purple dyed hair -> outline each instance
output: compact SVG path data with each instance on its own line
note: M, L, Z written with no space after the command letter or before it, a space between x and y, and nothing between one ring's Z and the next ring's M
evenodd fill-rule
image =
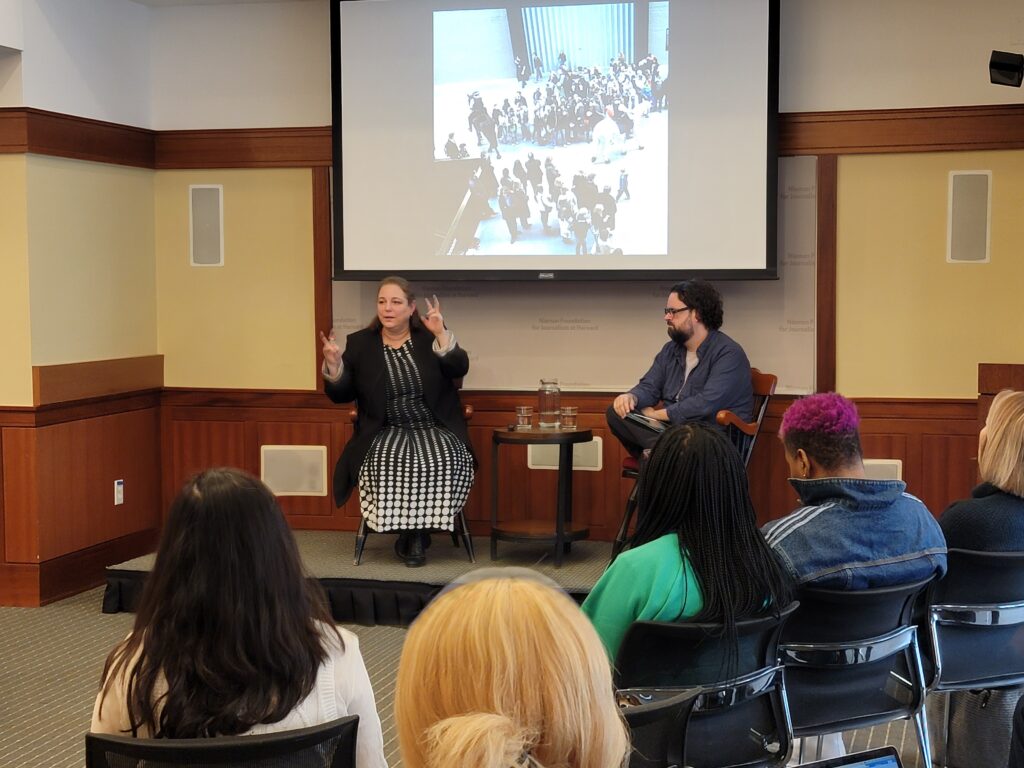
M779 434L783 438L790 431L839 435L856 433L859 425L859 418L856 408L852 402L835 392L829 392L812 395L795 401L784 413Z

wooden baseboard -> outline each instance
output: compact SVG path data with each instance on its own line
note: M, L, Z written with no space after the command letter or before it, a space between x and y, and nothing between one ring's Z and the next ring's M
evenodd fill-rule
M159 532L155 529L148 529L38 564L14 564L0 563L0 606L38 607L104 584L106 567L153 551L158 540Z

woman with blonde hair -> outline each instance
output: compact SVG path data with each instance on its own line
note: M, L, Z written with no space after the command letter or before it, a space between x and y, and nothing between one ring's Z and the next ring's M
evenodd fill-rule
M540 581L541 577L523 569L485 570L435 599L414 623L406 638L398 673L395 710L403 763L407 768L449 768L454 765L485 768L618 768L624 764L629 750L627 731L615 701L610 667L601 642L585 616L565 593Z
M947 508L939 520L949 547L983 551L1024 551L1024 392L1005 390L994 397L984 426L979 434L978 465L982 483L973 489L971 498L955 502Z

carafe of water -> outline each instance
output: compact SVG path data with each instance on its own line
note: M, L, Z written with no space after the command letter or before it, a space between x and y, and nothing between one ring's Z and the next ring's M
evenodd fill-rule
M541 379L541 385L538 391L539 428L544 429L558 429L560 420L560 390L557 379Z

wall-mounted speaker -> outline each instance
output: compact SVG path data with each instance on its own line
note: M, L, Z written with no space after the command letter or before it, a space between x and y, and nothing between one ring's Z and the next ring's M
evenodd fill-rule
M189 190L189 229L190 265L195 266L224 266L223 213L223 185L190 185Z
M992 171L950 171L949 178L947 224L947 261L958 263L985 263L989 262Z
M993 50L990 59L990 80L991 84L1020 87L1024 78L1024 55Z

